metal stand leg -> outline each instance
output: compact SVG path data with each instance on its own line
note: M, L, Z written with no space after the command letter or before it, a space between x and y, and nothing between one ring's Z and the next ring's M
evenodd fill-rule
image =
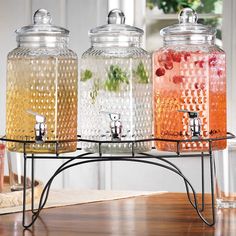
M209 154L210 174L210 187L211 193L210 191L211 201L211 221L206 220L204 216L200 213L204 213L205 207L205 178L204 157L204 153L201 153L201 164L202 180L201 178L202 184L201 205L201 209L197 207L200 204L197 204L195 208L198 214L203 221L204 222L209 226L213 226L215 223L215 209L214 190L214 165L212 153L212 143L213 142L209 141Z
M98 162L115 161L125 161L143 163L150 164L164 168L169 170L175 173L181 177L182 177L185 183L191 190L191 191L193 195L193 201L191 201L193 206L196 211L196 212L202 221L209 226L211 226L215 224L214 206L214 185L210 186L212 187L212 218L212 222L209 222L201 213L199 209L199 204L197 199L197 195L193 187L187 178L177 169L173 166L172 167L155 162L146 160L145 159L125 158L114 157L110 158L105 158L101 159L100 157L93 157L95 158L89 160L83 161L79 160L78 162L71 164L69 164L70 161L75 160L77 159L75 158L70 160L60 166L49 180L45 186L43 190L42 194L40 198L39 206L37 211L33 216L32 220L30 224L26 226L24 225L25 228L28 228L33 225L37 218L38 218L41 211L44 207L46 203L52 182L56 176L65 170L70 168L76 166L88 163ZM212 161L211 164L210 162L212 171L213 170L212 165ZM212 179L211 183L213 183L213 179ZM213 177L213 173L212 176Z
M215 201L214 196L215 198L214 189L214 165L212 151L212 143L210 140L209 144L209 148L210 152L209 150L210 157L209 155L210 163L210 172L211 188L211 201L212 217L212 225L216 224L215 223Z
M25 228L26 226L25 220L26 216L26 198L27 182L27 158L26 149L26 145L24 142L23 146L24 154L24 178L23 182L24 180L23 196L23 218L22 223Z
M204 182L205 178L205 174L204 176L205 171L204 166L204 156L202 151L201 156L201 184L202 190L201 199L202 197L201 202L201 207L200 211L203 212L205 208L205 180Z
M36 212L34 209L34 186L35 182L34 184L35 180L34 175L34 167L35 169L34 161L34 154L32 154L31 163L31 211L34 215Z

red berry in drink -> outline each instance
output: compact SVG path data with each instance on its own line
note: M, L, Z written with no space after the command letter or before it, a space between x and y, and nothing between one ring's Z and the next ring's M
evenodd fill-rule
M177 52L174 52L172 55L172 59L173 61L178 63L181 62L181 53Z
M174 83L177 84L184 82L183 81L184 76L178 75L174 75L176 76L172 76L174 77L172 78Z
M195 89L199 89L200 87L199 83L196 82L194 85Z
M217 71L217 74L220 78L223 74L223 71L224 70L220 69Z
M186 61L190 58L191 54L189 52L185 52L184 55L184 60Z
M158 61L161 66L164 66L166 62L172 61L171 60L171 54L168 50L168 52L165 52L159 55L158 57Z
M157 69L155 73L157 77L158 76L159 77L165 75L165 69L161 67Z
M210 58L209 59L209 66L211 67L215 67L217 62L217 60L215 56L214 56Z
M202 60L198 61L195 61L194 64L200 66L198 67L203 68L204 64L204 61Z
M203 68L204 64L204 62L205 61L201 60L199 62L199 67L202 68Z
M164 63L164 65L165 69L170 70L173 68L173 63L170 61L168 61Z
M205 89L206 85L205 83L201 83L200 87L203 91Z

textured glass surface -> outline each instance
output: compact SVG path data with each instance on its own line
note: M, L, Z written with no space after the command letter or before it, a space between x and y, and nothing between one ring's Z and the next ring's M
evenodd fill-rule
M81 132L82 138L109 141L113 140L111 128L112 122L109 114L119 114L122 128L121 131L121 140L133 140L150 138L152 133L152 92L151 69L151 59L149 55L141 49L128 49L123 52L115 51L121 58L111 56L115 50L110 49L108 54L104 51L91 48L83 55L80 78L80 106ZM101 149L103 153L123 153L131 151L131 144L102 144ZM134 150L138 152L150 150L150 143L141 142L134 145ZM89 143L84 143L83 148L89 151L98 152L98 144Z
M35 124L35 117L27 113L27 109L38 113L46 117L47 131L47 140L68 140L77 138L77 57L72 51L65 49L27 48L21 48L19 47L8 54L7 79L7 124L6 132L7 138L21 140L35 140L34 128ZM26 146L26 151L34 153L54 153L56 149L56 144L31 144ZM76 142L63 142L58 145L59 152L67 152L76 150ZM19 143L7 143L8 150L12 151L23 152L23 145Z
M226 86L225 63L225 53L216 47L202 46L193 46L186 49L185 45L177 47L173 46L168 48L163 48L153 54L154 101L154 127L155 137L161 138L178 139L192 139L189 129L189 118L188 113L181 112L178 110L185 110L198 112L201 123L201 138L212 138L226 136ZM208 142L192 142L182 143L180 147L181 151L199 151L208 150ZM176 144L168 142L157 142L156 146L159 150L170 151L176 151ZM212 142L213 149L223 149L227 146L225 141Z

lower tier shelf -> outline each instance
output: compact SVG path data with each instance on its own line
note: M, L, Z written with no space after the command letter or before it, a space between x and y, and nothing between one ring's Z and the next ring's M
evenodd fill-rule
M185 186L188 199L193 208L199 217L206 225L211 226L215 225L215 210L214 187L214 159L212 153L212 143L217 141L231 139L235 138L234 134L228 133L226 137L220 137L212 139L200 139L209 144L207 151L196 153L181 153L179 147L180 144L184 142L199 142L199 140L176 140L158 139L154 138L145 140L113 141L107 141L85 140L78 137L78 140L48 141L44 143L54 143L58 144L61 142L77 142L79 146L84 142L96 143L98 146L98 152L96 153L80 151L78 152L67 154L59 154L57 149L55 154L51 155L45 154L34 154L26 152L26 145L35 143L34 141L14 140L8 139L3 136L0 140L6 142L17 142L23 144L24 156L24 177L23 200L23 209L22 224L25 229L31 227L38 218L47 201L51 186L55 178L64 171L73 167L96 162L117 162L124 161L132 163L140 163L163 168L177 175L182 179ZM26 212L27 192L27 176L29 176L27 172L27 161L31 160L31 173L30 171L31 182L34 183L35 164L34 162L36 158L41 159L61 159L69 159L62 163L52 175L44 187L41 194L38 206L36 209L34 208L35 192L35 187L33 183L31 186L31 191L32 195L31 202L31 212ZM170 161L169 158L184 158L186 157L199 157L201 164L200 174L201 184L201 200L199 201L195 190L188 178L183 174L179 167ZM135 150L135 144L138 142L156 142L154 141L175 142L177 147L176 152L170 153L152 151L136 153ZM117 155L103 154L101 146L108 143L126 143L131 145L130 153ZM206 171L204 167L206 161L209 161L210 170L211 208L211 216L204 216L205 204L205 173Z

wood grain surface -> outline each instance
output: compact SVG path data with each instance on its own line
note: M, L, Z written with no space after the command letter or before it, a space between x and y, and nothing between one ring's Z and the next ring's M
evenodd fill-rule
M196 213L187 200L186 194L178 193L167 193L160 195L142 196L133 198L86 204L55 208L42 211L40 217L32 228L24 231L21 225L22 215L18 214L0 215L0 235L52 235L61 236L80 235L84 236L91 235L127 235L131 236L136 235L140 236L151 235L178 236L188 235L221 236L221 235L232 236L236 236L236 209L230 209L216 210L217 218L217 222L214 227L210 227L204 224L199 218ZM209 216L209 205L207 205L206 211L206 215ZM209 199L207 196L207 201L209 204Z

